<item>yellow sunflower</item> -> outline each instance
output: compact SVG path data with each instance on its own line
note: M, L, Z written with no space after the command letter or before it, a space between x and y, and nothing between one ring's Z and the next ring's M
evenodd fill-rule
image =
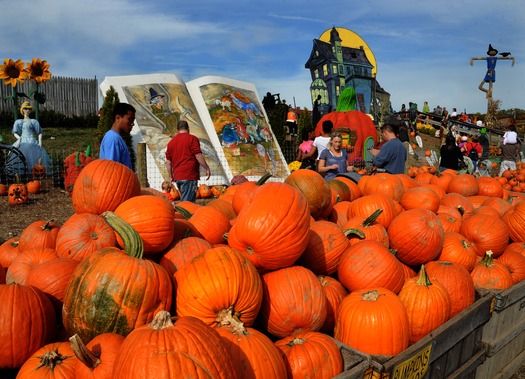
M18 82L22 83L28 78L28 74L27 69L24 68L24 63L20 58L16 62L11 59L4 59L4 64L0 66L0 79L3 79L5 85L11 84L14 88Z
M51 78L51 73L49 70L50 66L45 59L43 61L39 58L33 58L31 63L27 62L27 69L29 73L30 79L36 80L38 84L45 82Z
M297 161L293 161L288 164L289 169L291 172L295 171L299 169L301 165L301 162Z

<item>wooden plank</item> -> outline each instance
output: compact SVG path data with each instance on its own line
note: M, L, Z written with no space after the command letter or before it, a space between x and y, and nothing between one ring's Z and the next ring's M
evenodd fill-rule
M478 366L484 362L485 358L485 351L481 350L472 356L471 358L455 371L446 378L451 379L461 379L466 378L468 379L476 377L476 370Z
M496 298L496 301L494 309L495 312L500 312L518 302L520 302L519 307L520 310L525 308L525 281L522 281L517 284L506 290L500 291L493 291Z
M486 348L487 356L490 357L494 355L509 343L525 331L525 319L523 319L512 327L507 330L499 335L494 339L490 341L486 344Z
M516 358L502 369L496 374L491 378L495 379L508 379L512 377L523 365L525 361L525 351L522 351Z

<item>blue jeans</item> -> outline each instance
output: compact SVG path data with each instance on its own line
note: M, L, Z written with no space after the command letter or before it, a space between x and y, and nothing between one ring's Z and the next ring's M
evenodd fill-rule
M197 182L196 180L175 180L176 184L181 194L181 196L180 200L183 201L187 201L196 202Z

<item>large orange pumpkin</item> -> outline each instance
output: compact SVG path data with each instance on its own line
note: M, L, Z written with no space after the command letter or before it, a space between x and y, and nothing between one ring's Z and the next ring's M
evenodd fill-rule
M502 217L502 219L506 225L511 239L514 242L525 242L525 202L520 202L509 209Z
M452 177L447 188L447 193L457 193L464 196L468 196L477 195L479 189L478 182L475 177L469 174L460 174Z
M18 373L17 378L21 379L38 377L43 378L62 378L69 379L76 378L75 371L78 360L73 352L69 342L53 342L42 347L33 353L29 359L23 364Z
M476 264L471 273L475 286L489 290L503 290L511 287L514 283L511 273L503 263L493 259L491 251L487 251L484 257Z
M20 236L18 247L19 251L22 252L28 249L39 248L48 248L55 249L56 245L56 239L60 228L58 224L52 220L42 220L33 222L23 230Z
M113 211L124 201L131 197L139 195L141 190L137 175L130 169L126 166L118 162L102 159L97 159L86 165L79 175L75 182L72 193L72 202L76 213L91 213L99 215L105 211Z
M292 265L304 251L309 241L310 213L306 199L298 190L285 183L271 182L259 187L248 209L240 213L228 234L228 245L242 252L260 270L274 270Z
M43 292L34 287L18 284L2 284L0 288L0 296L2 303L0 310L0 339L2 343L2 349L0 349L0 368L18 368L37 350L54 339L56 331L56 319L54 310L50 301Z
M80 262L73 273L66 289L62 314L65 329L71 335L78 334L82 340L88 343L98 334L113 332L126 336L132 330L151 321L157 311L170 309L172 298L172 285L169 275L161 266L149 260L143 259L143 246L139 235L132 227L112 212L106 212L102 215L124 240L124 252L116 248L107 248L96 251Z
M334 332L334 337L345 344L366 354L388 355L394 356L406 349L409 344L409 322L407 312L397 295L384 288L356 290L346 296L342 301L339 307Z
M416 208L401 212L392 222L388 229L388 234L390 241L390 248L397 250L396 258L409 265L419 265L435 259L439 254L443 246L444 232L443 228L436 214L426 209L420 208Z
M176 310L179 317L190 316L197 317L210 326L215 326L235 317L241 321L247 326L252 326L259 311L261 305L263 293L261 279L254 265L243 255L237 251L227 246L211 248L207 250L177 271L175 277L177 285L176 292Z
M297 331L318 331L322 326L325 320L327 312L325 295L318 279L311 271L301 266L293 266L274 271L263 275L263 300L258 320L262 328L275 336L283 338Z
M309 206L311 216L315 219L323 218L328 216L331 210L331 192L330 187L326 181L318 172L312 170L303 169L292 172L285 180L285 183L290 185L298 190L303 194L307 201Z
M431 281L428 277L424 266L422 266L418 277L407 279L398 296L400 300L404 305L408 315L410 330L410 336L409 340L412 345L433 330L447 321L450 317L451 305L451 300L447 291L443 285L436 280Z
M380 193L394 200L399 202L401 199L405 190L403 183L397 176L386 173L380 173L375 175L362 177L358 182L358 186L360 189L363 196Z
M73 351L78 360L76 364L75 371L76 379L107 379L112 378L116 356L124 340L123 336L113 333L105 333L95 337L87 346L76 334L69 339Z
M379 209L382 209L382 213L378 216L377 221L386 228L388 228L393 219L397 216L398 211L394 202L391 198L383 194L376 193L374 194L363 196L353 201L348 208L347 217L349 219L359 216L365 218L369 216Z
M509 242L509 234L506 225L500 218L482 213L477 213L468 219L462 222L460 233L467 239L473 243L478 256L483 257L486 251L491 250L494 258L498 257L502 254Z
M469 272L473 269L478 259L475 248L471 241L470 241L460 234L455 232L445 232L444 237L443 247L437 259L440 261L448 261L463 267Z
M332 335L334 329L337 311L342 300L348 293L342 284L338 281L330 276L326 276L320 275L318 278L321 284L327 299L327 315L324 323L320 331L327 334Z
M159 311L153 321L148 324L133 330L123 342L115 361L113 379L134 379L172 377L176 372L176 377L194 378L241 379L235 371L227 351L216 331L197 318L191 317L183 317L172 320L170 314L165 311Z

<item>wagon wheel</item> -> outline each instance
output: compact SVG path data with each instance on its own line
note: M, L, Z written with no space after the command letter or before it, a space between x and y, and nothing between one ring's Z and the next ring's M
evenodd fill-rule
M10 145L4 144L0 144L0 176L3 181L8 182L12 182L16 181L16 174L22 177L26 177L28 173L26 160L22 152L18 149Z

